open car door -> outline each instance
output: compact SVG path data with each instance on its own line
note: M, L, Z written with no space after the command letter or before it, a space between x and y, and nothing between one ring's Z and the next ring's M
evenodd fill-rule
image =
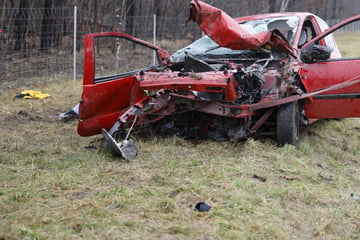
M109 129L115 122L121 111L144 96L144 92L134 87L137 83L136 76L139 72L154 71L164 64L168 57L166 52L152 44L122 33L97 33L85 35L84 71L83 82L83 90L79 108L79 114L80 120L78 126L78 133L82 136L89 136L101 133L102 128Z
M306 115L310 118L337 118L360 117L360 36L358 31L360 24L360 14L342 22L329 29L306 44L301 50L300 56L305 65L299 71L301 80L307 92L312 92L333 86L338 85L335 90L327 91L309 98L305 100L305 109Z

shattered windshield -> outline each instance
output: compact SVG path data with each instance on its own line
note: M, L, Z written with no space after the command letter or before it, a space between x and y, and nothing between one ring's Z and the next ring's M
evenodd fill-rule
M250 33L252 34L267 31L271 31L275 29L279 30L287 40L291 43L292 43L294 35L296 32L300 21L299 17L295 16L284 16L286 17L281 17L267 18L254 20L239 24Z
M222 47L215 43L211 38L207 36L203 36L203 37L195 41L189 45L184 48L179 50L173 54L170 58L170 62L183 62L185 55L190 54L204 60L211 58L217 59L221 58L225 58L230 60L234 60L233 58L241 59L248 58L259 58L258 54L262 52L265 53L269 51L263 50L233 50L229 48ZM271 31L275 29L279 30L287 40L291 43L293 42L293 38L297 30L299 22L299 17L295 16L286 16L282 17L277 17L260 19L252 20L247 22L239 23L247 32L251 34L260 33L266 31ZM255 55L253 54L258 53Z

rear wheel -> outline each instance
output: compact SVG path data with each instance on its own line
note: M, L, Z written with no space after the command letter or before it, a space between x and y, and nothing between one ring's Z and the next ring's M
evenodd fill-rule
M278 108L277 115L277 141L278 145L282 146L286 144L298 145L299 135L299 108L297 100L296 102L292 102L282 105Z

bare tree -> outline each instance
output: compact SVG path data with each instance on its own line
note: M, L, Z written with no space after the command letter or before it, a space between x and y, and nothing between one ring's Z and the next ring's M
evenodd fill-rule
M29 1L27 0L21 0L20 2L20 6L16 15L15 24L15 45L14 49L15 51L19 51L26 50L26 37L28 26L29 6Z
M334 0L332 10L332 18L335 19L337 15L337 0Z
M268 0L268 11L271 12L275 12L277 10L276 6L276 2L278 1L275 0Z
M52 23L53 23L51 15L52 5L52 0L45 0L44 7L44 12L42 24L42 28L41 41L40 50L44 52L48 52L49 51L51 47L51 43Z
M3 1L3 3L1 7L2 7L1 12L0 18L1 16L0 21L0 26L3 26L5 15L6 5L6 1Z
M291 0L282 0L280 10L278 11L283 12L285 12L287 9L288 5L290 1Z
M107 31L111 29L125 32L132 35L148 34L152 27L153 14L158 15L157 28L158 37L170 37L175 39L177 35L184 32L179 26L188 15L189 0L85 0L0 0L0 26L4 32L1 36L4 40L5 34L10 47L8 51L13 50L20 51L26 49L26 40L33 36L40 38L40 50L46 52L60 44L62 36L71 20L60 20L64 13L60 9L78 4L79 14L79 35L90 32ZM343 18L358 14L360 7L357 0L305 0L301 1L293 0L241 0L202 0L221 9L233 17L269 12L284 11L306 11L313 12L323 18ZM41 12L42 23L29 19L35 11L30 8L45 8ZM140 18L134 16L141 16Z
M134 28L134 24L135 6L135 0L126 0L126 25L125 32L128 34L133 35Z
M52 31L53 29L52 36L52 43L54 47L57 46L55 47L59 46L62 36L63 32L65 32L64 29L65 31L64 27L66 27L66 22L64 22L63 17L63 13L64 15L63 9L65 2L65 0L56 0L54 4L54 8L53 15L54 19L53 20L53 26Z

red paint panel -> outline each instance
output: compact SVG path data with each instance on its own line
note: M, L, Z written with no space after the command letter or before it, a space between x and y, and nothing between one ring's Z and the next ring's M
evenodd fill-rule
M117 109L123 108L129 106L130 102L133 85L135 80L135 76L131 76L120 80L116 80L92 85L84 85L83 88L82 102L80 110L80 118L85 119L102 112L108 112ZM98 110L101 109L101 112Z
M221 46L236 50L241 50L248 49L253 50L268 45L267 47L276 47L294 56L295 56L293 49L285 39L276 33L268 31L254 34L248 33L244 28L239 25L237 21L221 10L201 1L193 0L191 2L190 15L188 21L191 20L197 23L202 31L206 33L211 39Z
M226 76L221 72L217 72L195 73L191 73L187 76L179 76L179 72L169 72L157 73L147 72L144 76L140 83L140 87L146 89L160 89L164 88L177 89L177 87L188 90L207 91L206 88L211 86L216 87L225 87L230 76Z
M224 92L224 99L227 101L233 101L240 97L235 91L235 87L239 85L231 74L225 74L222 72L191 73L189 76L179 76L179 72L173 72L155 73L149 72L144 75L141 79L140 84L140 88L148 90L153 89L190 90L194 91L207 92Z
M300 70L300 75L303 83L306 88L307 92L311 92L349 81L355 81L360 79L360 59L352 59L350 60L335 60L308 64ZM350 94L360 94L360 82L353 84L353 85L322 93L317 96L326 97L332 94L339 97L336 99L316 99L316 97L310 99L305 102L305 109L306 113L309 118L337 118L360 117L360 99L358 98L341 99L341 98Z
M197 23L201 29L203 31L213 40L221 46L226 47L233 49L256 49L270 38L271 32L264 32L256 36L253 36L240 26L235 19L234 19L221 10L214 7L201 1L192 1L191 4L190 15L189 19Z
M306 113L309 118L343 118L356 117L360 117L360 99L331 99L327 100L321 99L316 99L311 103L308 99L305 103L305 107Z
M115 111L108 113L99 115L95 115L86 119L87 120L80 120L78 124L77 131L80 136L90 136L98 134L102 133L101 132L101 128L110 129L117 119L120 113L120 111Z
M120 113L122 111L130 105L132 104L132 100L139 100L137 99L132 99L136 96L138 98L144 96L138 94L138 88L135 88L136 84L133 82L137 80L132 76L124 79L101 83L93 85L87 85L83 86L82 102L80 105L79 114L81 120L78 125L78 133L82 136L89 136L101 133L101 128L109 129L113 125ZM137 92L137 94L132 94L133 92Z
M167 52L152 44L123 33L96 33L86 35L84 39L85 43L83 89L79 110L80 121L78 125L78 133L82 136L89 136L100 133L102 128L108 129L113 125L120 113L129 106L143 97L145 93L141 90L135 75L131 75L126 77L122 77L112 80L107 80L95 83L95 70L94 38L105 36L122 38L157 51L160 63L164 65L168 58Z

